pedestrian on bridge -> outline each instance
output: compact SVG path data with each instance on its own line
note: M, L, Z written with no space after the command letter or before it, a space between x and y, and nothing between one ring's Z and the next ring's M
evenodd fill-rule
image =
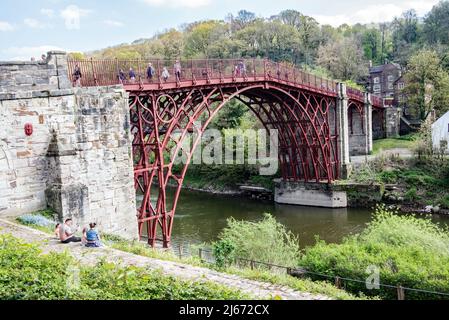
M169 71L168 73L167 67L164 67L163 70L162 75L162 79L163 77L164 82L168 82L167 81L170 76Z
M124 72L123 69L120 69L119 72L118 77L121 84L122 84L126 81L126 77Z
M147 78L149 82L152 82L154 74L154 69L151 62L150 64L149 62L147 70Z
M76 87L80 87L81 85L81 81L82 75L80 67L78 63L75 66L74 71L72 77L73 75L73 85Z
M176 62L174 66L175 73L176 77L176 81L179 82L180 82L181 78L181 64L179 60L176 60Z
M130 68L129 73L129 78L132 83L135 83L136 77L136 75L133 69L134 68Z

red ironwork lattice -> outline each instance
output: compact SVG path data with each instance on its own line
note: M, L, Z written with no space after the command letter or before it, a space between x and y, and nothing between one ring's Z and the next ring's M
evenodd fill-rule
M147 234L149 244L153 246L159 239L166 248L170 243L175 213L184 178L196 147L200 144L202 134L215 116L230 100L237 99L246 105L267 129L277 129L279 134L279 163L283 179L292 181L321 182L330 183L340 177L340 163L338 150L337 85L334 81L320 78L288 65L258 59L242 60L201 60L181 61L181 78L175 76L174 61L153 60L149 61L137 60L133 61L103 60L92 60L69 61L69 73L73 74L75 68L79 68L82 76L74 85L80 82L82 86L113 85L122 84L130 95L130 115L136 192L143 196L137 215L140 236ZM363 115L365 95L358 90L348 90L349 108L354 108ZM183 150L183 143L189 133L196 133L191 150ZM183 154L187 160L180 170L175 172L175 162L177 154ZM119 77L120 69L125 75L131 67L136 75L135 79ZM145 77L150 62L155 72L153 77ZM162 71L165 66L171 75L167 80L162 77ZM174 195L168 196L168 186L174 186ZM204 120L200 125L198 119Z

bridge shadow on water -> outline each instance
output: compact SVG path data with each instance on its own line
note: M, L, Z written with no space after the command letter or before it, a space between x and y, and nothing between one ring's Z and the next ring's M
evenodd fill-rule
M238 220L257 221L262 219L264 213L270 213L281 223L299 237L301 248L315 244L315 235L326 241L339 243L348 234L361 232L371 219L371 209L357 209L353 208L337 209L282 205L276 204L272 201L265 201L250 199L240 196L218 195L195 191L183 190L179 201L173 229L173 247L182 243L192 244L208 242L216 240L222 229L226 227L228 218L232 217ZM169 192L168 198L173 197L173 193ZM138 196L138 203L142 197Z

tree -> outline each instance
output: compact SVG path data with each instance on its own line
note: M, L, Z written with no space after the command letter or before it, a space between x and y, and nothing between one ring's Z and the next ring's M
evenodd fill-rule
M256 20L256 16L254 13L244 10L240 10L235 17L231 14L229 15L227 19L230 23L232 32L235 32L240 30L244 28Z
M405 76L406 84L404 91L407 95L407 100L410 107L421 120L425 120L432 110L436 110L440 115L449 109L449 74L443 69L440 59L435 51L426 49L422 49L410 58L407 72Z
M368 73L366 62L364 61L360 43L359 44L355 38L345 38L331 42L325 45L320 46L318 53L317 64L326 69L329 70L333 77L342 80L351 80L356 81Z
M164 58L171 60L178 58L183 55L184 47L184 37L182 33L174 29L172 29L167 32L163 34L159 37L162 47L162 53Z
M434 44L439 43L449 45L449 1L441 1L441 2L432 8L432 9L426 17L424 21L424 36L426 40L429 44Z
M372 61L377 64L382 63L382 34L378 29L372 28L365 31L362 35L362 44L365 58Z
M418 39L418 18L415 10L409 10L404 12L400 18L395 18L392 24L393 32L392 38L393 42L393 47L394 53L396 57L396 61L402 64L406 64L407 61L411 55L415 50L415 45Z
M192 29L186 38L185 52L187 57L210 57L210 48L213 43L229 38L229 26L221 22L217 21L207 21L196 25Z
M278 20L283 24L291 27L297 30L299 38L301 49L301 61L308 65L312 63L312 59L315 55L321 40L320 35L321 37L320 28L318 23L313 17L306 16L297 11L293 10L285 10L278 15L274 17L274 20Z

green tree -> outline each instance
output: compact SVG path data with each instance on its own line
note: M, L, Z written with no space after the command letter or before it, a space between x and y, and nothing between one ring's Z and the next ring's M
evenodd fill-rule
M407 93L408 103L421 120L425 120L433 109L440 114L449 109L449 75L443 68L440 59L435 51L427 49L422 49L410 58L406 75L406 86L403 91Z
M365 31L362 36L362 44L365 58L369 60L373 61L373 63L378 64L382 63L382 35L379 29L372 28Z
M355 38L344 38L336 41L330 42L325 45L320 46L318 53L317 64L322 67L328 70L334 78L345 80L357 80L368 73L367 65L363 58L363 54L360 45Z
M217 21L207 21L201 23L194 26L189 33L186 38L185 52L187 57L210 57L210 48L213 43L229 38L229 27L227 24Z
M426 40L429 44L434 44L439 43L449 45L449 1L441 1L441 2L432 8L432 9L426 17L424 21L424 36Z
M162 53L164 58L171 60L181 57L183 55L184 47L184 34L174 29L173 28L159 37L159 40L162 46Z

